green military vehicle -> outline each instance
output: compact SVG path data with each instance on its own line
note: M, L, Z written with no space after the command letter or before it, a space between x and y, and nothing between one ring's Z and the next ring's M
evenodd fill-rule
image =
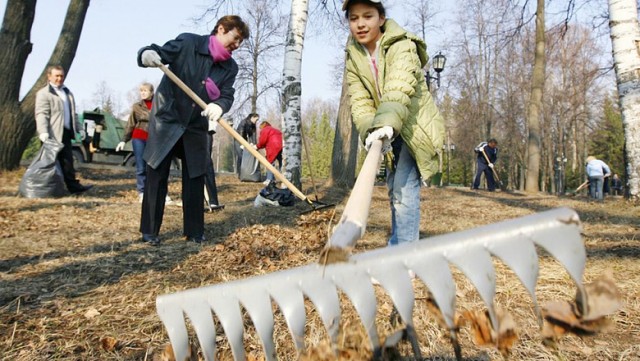
M72 141L74 161L81 163L99 163L116 164L129 167L135 167L136 161L132 147L131 142L127 142L122 151L116 152L116 147L123 137L126 121L120 120L110 113L97 108L92 111L85 111L78 115L79 120L87 135L83 142L79 136ZM182 164L179 159L173 158L171 168L179 170Z
M78 136L73 142L73 153L75 161L81 163L90 163L94 162L116 164L127 166L135 166L135 159L132 148L131 142L127 142L123 151L115 152L116 147L123 137L126 122L119 119L107 112L96 109L92 111L85 111L77 116L87 135L83 142Z

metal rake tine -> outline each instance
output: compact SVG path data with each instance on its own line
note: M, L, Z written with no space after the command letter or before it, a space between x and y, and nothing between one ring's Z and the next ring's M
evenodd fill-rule
M272 310L270 295L264 290L260 290L256 292L248 293L243 293L239 295L239 299L249 315L254 325L262 343L265 353L266 361L276 361L276 356L275 345L273 340L274 324L274 318L272 312L264 312L264 310Z
M211 294L206 297L208 302L218 318L227 337L235 360L244 360L246 356L243 343L244 324L240 310L240 306L239 301L235 294L229 295L225 295L224 293L221 295L215 295Z
M285 283L280 283L278 284L274 284L269 287L271 295L276 303L279 307L284 317L291 334L292 338L294 341L296 350L300 353L304 348L304 336L306 317L304 302L304 296L301 291L296 287L291 287Z
M554 210L482 227L473 230L434 237L418 242L365 252L352 256L348 262L335 263L324 266L315 264L227 283L160 296L157 301L158 312L166 327L177 357L186 356L189 342L183 312L191 318L205 318L207 322L198 320L194 326L201 344L210 341L216 330L202 330L209 326L213 328L203 299L218 317L232 347L234 359L244 360L243 325L240 304L244 306L257 328L269 357L275 357L270 348L269 340L273 331L273 318L270 297L277 303L284 315L298 348L303 347L304 317L304 295L314 304L327 330L332 343L336 344L340 320L340 308L338 288L348 296L368 330L372 349L376 350L380 347L374 325L376 301L369 278L375 276L390 295L402 318L410 326L413 307L413 293L409 292L407 270L411 269L426 284L440 309L451 335L451 340L457 359L462 356L455 332L455 284L451 275L450 264L457 266L472 281L488 308L492 309L495 292L495 276L491 256L507 259L504 263L513 269L535 300L534 285L538 275L538 264L534 245L544 248L566 268L580 291L584 292L581 280L586 262L586 253L581 239L579 218L575 212L566 208ZM492 325L498 329L497 320L492 320ZM198 310L187 310L195 304ZM291 290L292 296L287 296L287 289ZM481 237L475 234L491 235ZM211 354L211 347L205 353Z
M331 343L336 344L339 331L339 322L341 315L341 309L336 287L329 279L322 276L322 268L318 266L317 270L313 274L315 277L305 279L299 282L299 286L303 293L306 294L311 301L316 307L330 338Z
M376 298L374 290L370 280L370 275L362 270L354 270L354 272L346 273L334 273L331 278L334 283L346 294L354 306L361 320L364 325L372 345L377 346L379 342L379 338L375 324L376 308Z
M452 247L448 250L446 258L450 262L456 265L475 286L488 309L491 322L496 331L498 328L498 319L494 307L493 300L495 296L495 271L490 254L483 250L483 244L474 243L476 244L457 247Z
M413 325L412 315L414 306L414 301L415 297L414 292L407 268L403 264L393 263L388 263L381 259L380 267L370 270L371 277L376 279L392 300L394 306L405 325Z

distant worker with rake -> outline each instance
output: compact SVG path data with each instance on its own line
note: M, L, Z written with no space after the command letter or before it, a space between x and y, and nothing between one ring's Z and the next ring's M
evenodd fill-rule
M220 117L232 107L235 91L233 87L239 67L231 55L249 35L249 29L239 16L231 15L219 19L210 35L183 34L161 46L154 44L142 48L138 53L138 65L142 67L158 67L165 64L202 99L209 100L203 112L184 91L165 75L162 79L153 102L149 125L149 138L144 153L144 158L148 165L141 215L140 229L143 241L153 245L161 243L158 236L162 222L171 160L174 155L182 158L183 231L187 240L197 243L205 241L203 212L205 175L207 167L207 160L210 156L208 145L208 133L215 132Z
M497 160L498 150L497 145L498 143L496 139L492 138L486 142L482 142L474 149L477 154L477 167L476 174L472 189L478 190L480 185L481 175L484 173L487 184L487 188L491 192L495 191L496 187L496 181L493 173L495 170L494 165Z
M344 0L342 8L346 13L352 37L347 47L346 73L352 108L352 119L367 151L374 141L382 140L384 153L387 160L387 183L391 209L391 234L387 244L392 245L419 240L420 216L420 196L421 178L427 180L438 171L438 154L442 148L444 136L444 122L427 87L426 79L422 70L428 61L425 42L415 35L403 29L394 20L386 18L386 12L381 0Z
M608 165L594 156L589 156L586 158L585 171L589 187L589 193L591 198L597 201L604 201L604 195L603 191L604 181L607 177L611 176L611 171Z

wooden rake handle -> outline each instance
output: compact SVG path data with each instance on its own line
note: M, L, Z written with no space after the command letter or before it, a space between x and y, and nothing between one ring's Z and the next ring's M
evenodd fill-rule
M217 121L225 130L247 150L281 182L300 199L310 204L313 204L305 195L272 165L269 161L238 133L233 128L225 119L221 118ZM164 73L168 77L182 90L197 104L203 109L206 109L207 104L178 77L169 69L165 65L161 64L159 67Z
M481 150L482 153L484 157L488 164L492 164L492 163L489 159L484 150L484 146ZM495 171L494 167L490 167L492 170L492 174L493 172L494 176L498 182L501 182L496 170Z

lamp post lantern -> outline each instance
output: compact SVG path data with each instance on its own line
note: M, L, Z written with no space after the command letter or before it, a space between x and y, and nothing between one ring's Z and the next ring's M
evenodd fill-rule
M434 56L432 60L432 64L433 68L436 73L436 77L432 77L428 69L426 72L426 79L429 90L431 90L431 81L436 80L437 87L440 88L440 74L444 69L446 62L446 57L439 52Z

